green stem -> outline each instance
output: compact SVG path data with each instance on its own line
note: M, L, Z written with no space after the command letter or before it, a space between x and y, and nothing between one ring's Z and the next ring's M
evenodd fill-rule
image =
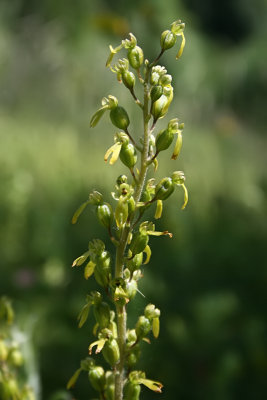
M149 79L150 68L147 68L144 85L144 101L143 112L144 130L143 147L141 155L141 165L140 172L134 195L135 202L137 203L140 199L145 182L148 166L149 136L150 132L148 124L150 119L149 106L149 87L148 83ZM120 351L120 361L116 367L115 376L115 400L123 400L123 389L125 377L125 370L124 366L125 362L126 333L127 329L127 315L125 306L116 305L118 336L118 343ZM124 255L127 244L129 234L133 228L133 223L135 212L134 212L131 217L130 223L123 229L119 245L116 252L115 278L123 277L124 263Z

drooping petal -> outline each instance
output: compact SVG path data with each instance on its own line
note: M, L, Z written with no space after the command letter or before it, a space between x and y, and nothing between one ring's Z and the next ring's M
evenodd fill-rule
M87 319L89 314L91 304L90 303L86 303L88 304L84 305L81 311L78 316L79 323L78 326L80 328L83 326Z
M155 219L157 219L161 218L163 208L163 204L162 200L157 200L157 203L155 215L154 214Z
M95 127L105 112L105 111L109 109L109 107L108 105L104 105L104 106L97 110L92 117L90 121L90 127Z
M109 148L106 152L104 157L104 161L107 162L108 159L111 154L111 157L109 163L111 165L113 165L117 160L119 156L122 144L118 142L117 142Z
M81 266L86 260L89 256L89 251L86 252L82 255L77 258L73 261L72 267L77 266Z
M84 272L84 278L87 280L94 272L94 271L96 264L94 263L95 262L89 261L85 267Z
M79 217L86 207L90 202L88 201L85 202L80 205L80 206L75 212L73 216L71 221L73 225L74 224L77 222L77 221Z
M183 183L181 186L183 187L184 191L184 204L183 204L182 208L183 210L186 206L188 202L188 192L186 187Z
M154 318L153 317L152 326L152 331L155 338L158 338L160 329L160 322L158 317Z
M72 377L70 378L67 384L67 388L68 390L74 386L82 370L82 368L78 368L80 369L76 370Z
M179 156L182 145L182 135L181 131L178 131L178 134L177 139L175 145L175 146L171 159L176 160L178 157Z
M182 56L185 45L185 36L183 32L178 36L181 36L182 37L182 41L178 52L176 56L176 59L178 59Z
M151 256L152 253L150 248L149 245L146 245L145 250L144 248L144 252L146 255L146 259L144 263L144 265L148 264L150 260Z
M159 382L148 379L143 378L139 378L138 381L138 383L142 384L149 388L149 389L159 393L163 392L162 391L161 388L162 390L163 385Z
M92 350L94 346L97 346L97 348L95 352L96 354L100 352L103 348L107 339L103 338L101 339L100 339L90 344L89 348L87 349L89 349L89 353L90 355L92 354Z

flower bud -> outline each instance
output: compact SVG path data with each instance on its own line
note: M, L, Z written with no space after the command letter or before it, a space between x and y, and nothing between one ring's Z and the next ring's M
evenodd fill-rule
M145 317L149 319L149 320L160 316L160 310L157 308L154 307L156 306L152 304L148 304L145 308L144 313Z
M110 309L109 305L105 302L102 302L102 301L97 304L95 304L94 311L94 315L96 320L99 325L100 330L101 329L106 328L108 328L108 327L110 323Z
M149 240L149 237L147 233L138 231L133 234L133 236L132 240L130 244L130 249L132 253L132 255L135 255L143 252L147 245Z
M101 193L97 191L93 191L93 192L89 194L89 200L90 204L97 205L99 205L103 203L103 197Z
M89 370L88 377L90 382L93 388L97 391L102 392L104 388L105 384L105 373L104 369L100 366L94 366Z
M135 83L135 76L132 72L128 71L126 71L122 73L122 80L124 84L127 88L131 90L134 87Z
M175 45L176 41L176 36L172 31L168 30L165 31L161 33L160 43L162 50L167 50L171 48Z
M137 343L130 351L130 352L127 357L126 361L127 365L130 369L137 363L140 357L141 353L140 347Z
M126 400L139 400L140 397L141 387L139 384L136 384L128 380L124 388L124 397L122 397Z
M119 361L120 355L119 347L117 341L117 340L112 337L106 341L106 342L103 348L102 352L105 359L111 366L113 366Z
M105 398L108 400L115 400L115 384L114 373L110 372L112 371L107 371L106 374L106 379L105 394Z
M123 144L121 148L120 155L120 159L123 163L125 165L129 168L133 168L137 161L137 154L134 145L130 143L126 144Z
M132 273L141 267L143 260L143 252L140 253L135 255L132 259L127 261L127 267L131 272Z
M144 316L140 316L135 327L136 332L138 341L146 337L149 332L150 332L151 328L151 324L149 320L149 319Z
M154 102L160 98L163 93L163 89L161 85L155 85L157 86L153 86L150 93L151 101Z
M127 298L130 300L132 300L136 294L137 290L137 282L134 279L130 280L130 281L126 283L126 290Z
M165 86L171 84L172 80L172 76L168 74L164 74L166 75L162 75L159 79L159 84L163 86Z
M163 178L158 184L155 189L155 195L154 199L157 200L165 200L173 193L174 189L174 185L172 179L169 177L165 177L167 178Z
M126 130L129 125L130 122L129 117L126 111L123 107L119 106L112 108L110 112L110 118L112 123L118 128L124 130Z
M173 172L173 173L171 178L174 184L181 185L185 182L185 176L183 171L177 171Z
M96 264L95 270L94 271L94 275L96 280L101 286L106 287L108 286L110 279L111 270L110 266L111 262L110 254L106 251L103 251L100 255L95 258L94 261Z
M128 54L128 59L131 66L135 69L139 69L142 64L144 60L144 56L143 51L139 46L135 46L134 48L129 49Z
M128 199L127 204L128 202L128 215L131 215L135 209L135 202L133 196L132 196Z
M117 185L119 186L124 183L127 183L127 176L123 174L119 176L116 181Z
M163 117L167 112L173 98L173 89L170 84L169 86L164 87L163 95L155 102L153 103L152 110L152 114L154 118L154 121L157 121L158 119Z
M113 211L111 205L108 203L104 203L98 206L97 205L96 213L97 211L97 216L100 222L104 227L109 228L113 220Z
M24 361L22 353L18 349L14 348L16 349L12 349L8 356L8 361L13 365L16 367L20 367L23 363Z
M161 151L168 149L172 142L174 137L174 135L171 130L167 129L166 129L159 132L156 138L156 152L157 154Z
M123 198L121 195L115 210L115 217L116 223L118 228L122 228L126 222L128 217L128 206L127 199Z

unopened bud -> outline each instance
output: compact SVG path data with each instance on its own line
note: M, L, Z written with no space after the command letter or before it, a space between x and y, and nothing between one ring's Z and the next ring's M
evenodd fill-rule
M101 193L97 191L93 191L93 192L89 194L89 201L90 203L95 205L99 205L103 203L103 197Z
M130 122L129 117L126 111L123 107L119 106L112 108L110 112L110 118L112 123L118 128L124 130L126 130L129 125Z
M123 144L121 148L120 155L119 154L120 159L123 163L125 165L129 168L133 168L137 161L137 154L134 146L130 143L126 144Z
M132 72L128 71L126 71L122 73L122 80L124 84L127 88L131 90L134 87L135 83L135 76Z
M139 384L132 383L131 381L128 381L125 386L124 389L124 399L127 400L139 400L140 397L141 387Z
M155 189L155 195L154 199L159 200L165 200L173 193L174 189L174 185L172 179L169 177L165 177L167 178L163 178L158 184Z
M138 341L146 337L149 332L150 332L151 328L151 324L149 320L149 319L144 316L140 316L135 327L136 332Z
M89 370L88 377L90 382L93 387L96 391L102 392L104 388L105 384L105 373L104 369L100 366L94 366Z
M163 89L161 85L155 85L157 86L153 86L151 90L150 97L151 97L151 101L154 102L160 98L163 93Z
M105 359L111 366L113 366L118 362L120 358L120 354L119 347L117 341L117 340L112 337L106 341L106 342L103 348L102 352Z
M149 237L147 233L138 231L133 234L133 237L130 245L130 249L133 255L135 255L143 252L147 245L149 240Z
M96 213L97 211L97 216L100 222L104 227L109 228L112 222L113 218L113 211L111 205L108 203L104 203L98 206L97 205Z
M131 66L135 69L139 69L142 64L143 64L144 58L143 50L138 46L134 46L136 47L129 49L128 54L128 59Z
M173 140L174 136L174 135L171 130L167 129L166 129L159 132L156 138L156 152L159 153L159 152L167 149L171 144Z
M176 41L176 36L172 31L168 30L162 32L160 40L160 42L162 50L167 50L171 48L175 45Z
M172 80L172 76L168 74L164 75L162 75L159 79L159 84L163 86L165 86L171 84Z

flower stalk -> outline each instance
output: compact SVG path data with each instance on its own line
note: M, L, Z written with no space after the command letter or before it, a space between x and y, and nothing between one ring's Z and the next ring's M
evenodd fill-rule
M184 25L180 20L173 23L170 30L163 32L160 39L161 50L153 62L144 59L143 50L137 44L137 40L133 34L116 48L110 47L110 54L106 64L117 77L119 83L123 83L142 113L143 123L143 136L138 138L129 133L130 118L115 96L110 95L102 100L102 106L92 117L90 125L94 127L108 110L112 124L121 131L115 132L114 143L105 153L104 160L112 165L119 159L128 170L131 181L124 173L117 178L115 188L111 194L116 203L115 206L104 200L102 195L96 191L92 192L89 197L78 209L71 220L74 224L87 206L95 206L98 220L108 232L112 244L115 248L114 263L112 255L100 239L94 239L89 244L89 248L73 262L73 268L85 265L84 274L86 279L94 276L96 281L102 288L110 304L104 301L100 292L91 292L79 315L79 328L85 324L92 307L97 321L92 333L98 338L89 345L89 355L103 353L104 359L110 368L105 371L93 358L89 357L82 361L80 367L69 380L68 388L73 387L82 371L86 371L92 386L98 392L99 400L138 400L140 396L140 384L144 385L155 392L161 392L163 385L159 382L146 378L146 373L135 369L141 352L141 342L150 343L149 335L158 338L160 327L160 310L152 304L148 305L136 323L135 328L127 327L127 306L138 292L138 281L143 277L142 268L150 262L151 250L149 244L150 236L173 236L169 231L157 232L153 221L143 221L145 212L156 203L155 220L161 218L165 201L172 195L176 186L183 188L185 196L183 210L188 202L188 194L185 184L185 177L183 171L176 171L169 177L162 178L157 184L154 178L147 180L147 174L157 169L159 153L166 150L171 146L176 134L177 138L171 159L177 160L181 149L183 124L178 123L178 118L172 119L165 130L158 132L155 139L153 132L159 119L166 117L173 98L172 78L164 67L157 64L163 53L175 45L178 36L182 36L182 43L178 52L180 58L184 45ZM143 88L143 103L136 97L134 88L137 81ZM127 58L120 59L113 65L114 60L119 52L126 50ZM135 167L140 156L140 165Z

